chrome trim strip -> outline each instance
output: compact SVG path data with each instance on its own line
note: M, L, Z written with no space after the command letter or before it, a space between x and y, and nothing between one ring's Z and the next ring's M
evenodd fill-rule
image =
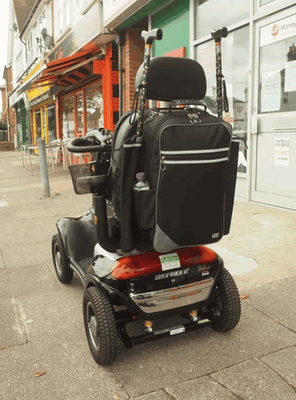
M163 160L162 163L165 164L205 164L216 163L226 161L228 161L228 157L224 157L224 158L217 159L201 160Z
M151 313L166 311L203 301L207 299L214 284L214 278L210 277L211 278L189 284L176 287L149 292L140 293L138 294L130 293L130 299L144 312L148 314Z
M225 147L225 148L212 149L196 150L185 150L177 151L161 151L161 154L164 155L175 155L198 154L213 153L229 151L229 147Z

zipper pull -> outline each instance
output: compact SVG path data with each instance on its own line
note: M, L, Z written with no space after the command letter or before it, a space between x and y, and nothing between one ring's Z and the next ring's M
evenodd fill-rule
M160 167L161 171L165 171L166 170L166 166L164 164L165 156L161 156Z

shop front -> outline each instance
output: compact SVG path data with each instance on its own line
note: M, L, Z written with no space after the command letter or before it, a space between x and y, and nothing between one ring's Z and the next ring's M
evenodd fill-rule
M23 146L21 145L29 144L31 140L30 135L30 131L29 114L27 109L23 100L22 100L15 104L15 106L17 119L17 135L18 147Z
M30 115L32 131L32 135L31 139L33 145L37 143L37 138L43 138L46 144L56 139L55 116L55 103L52 96L51 91L51 87L47 85L39 88L31 89L27 91L27 95L30 108Z
M251 199L257 201L296 210L296 79L296 7L292 7L258 21L255 25L255 78L255 84L253 106L254 111L252 123L253 171Z
M61 130L60 131L62 140L66 140L78 136L84 135L88 132L94 129L98 129L104 126L104 107L102 85L102 80L98 79L90 84L61 96L60 101L61 106L60 121Z
M190 12L194 28L191 32L192 53L195 59L203 65L207 78L207 91L205 100L211 112L216 113L215 50L211 32L226 26L229 32L227 37L222 40L222 72L226 81L229 104L229 111L222 117L232 124L234 134L244 140L247 146L241 141L240 148L236 197L246 201L254 201L270 205L296 210L296 182L294 178L296 170L296 94L295 81L296 10L293 2L284 0L230 0L227 4L216 0L195 0L190 2Z
M84 135L91 130L103 127L113 130L119 117L118 86L117 47L112 41L118 36L114 34L103 34L100 30L100 20L99 5L96 3L58 44L48 55L48 62L42 76L33 84L37 89L47 85L51 85L55 100L56 136L61 139L67 140L76 136Z

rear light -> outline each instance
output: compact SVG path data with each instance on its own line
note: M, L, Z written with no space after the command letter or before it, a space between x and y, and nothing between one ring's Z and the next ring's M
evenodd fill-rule
M164 254L162 253L152 252L148 252L142 254L120 258L114 262L111 268L111 274L113 278L120 280L124 280L161 272L163 270L159 256ZM184 268L196 265L212 263L217 257L216 253L212 250L203 246L196 246L198 247L183 248L166 254L177 253L180 261L181 268Z

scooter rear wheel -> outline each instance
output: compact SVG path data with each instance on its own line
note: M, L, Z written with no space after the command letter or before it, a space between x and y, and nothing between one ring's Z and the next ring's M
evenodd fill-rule
M60 282L65 283L69 283L72 281L73 275L73 271L70 267L70 263L68 258L66 254L65 253L63 244L59 233L53 236L52 241L52 252L54 267L58 278Z
M226 332L232 330L238 323L240 319L241 311L241 305L239 293L237 287L233 278L229 272L224 268L223 268L218 282L215 289L215 299L212 305L212 309L214 324L213 322L212 328L217 331L222 332Z
M89 347L92 355L97 364L107 366L111 364L115 360L117 353L118 343L115 319L113 309L110 301L108 297L102 289L93 286L85 290L83 300L83 312L85 329Z

